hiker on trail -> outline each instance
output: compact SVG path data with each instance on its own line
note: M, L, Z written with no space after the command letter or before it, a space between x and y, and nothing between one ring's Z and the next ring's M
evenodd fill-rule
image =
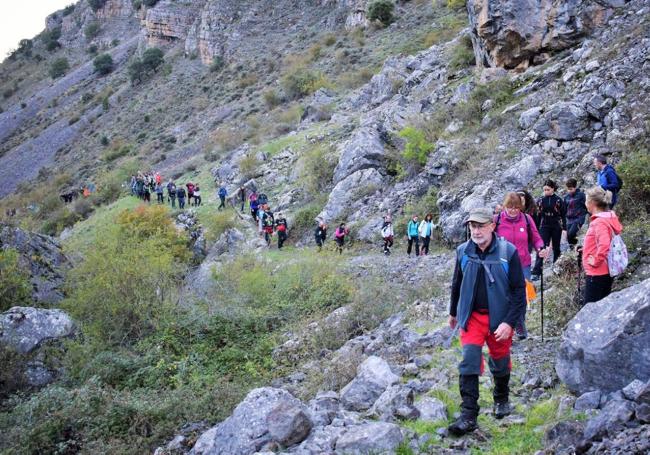
M259 222L258 221L258 214L259 206L257 200L257 198L251 199L249 197L249 202L250 206L251 214L255 223Z
M562 236L562 231L566 231L566 207L563 199L556 195L557 185L552 179L547 179L543 186L544 196L537 200L539 215L539 231L546 247L552 242L553 252L553 262L557 261L561 254L560 244ZM532 274L532 281L538 280L542 272L543 262L543 258L538 255Z
M198 184L197 184L194 189L194 194L193 192L194 198L194 206L200 206L201 204L202 199L201 198L200 188Z
M323 220L319 220L318 225L315 231L315 240L318 247L318 251L321 251L325 241L327 237L327 224Z
M385 255L390 255L390 249L393 245L394 235L394 229L393 231L391 216L386 214L381 230L382 237L384 242L383 251Z
M539 215L536 202L532 195L527 191L522 189L517 191L522 203L522 212L530 216L534 222L536 227L539 229Z
M467 221L471 238L456 249L456 261L453 279L448 322L452 329L459 327L461 344L463 348L463 358L459 366L459 386L461 398L461 415L448 428L450 433L459 436L477 429L477 418L479 411L479 376L485 367L481 348L487 343L490 358L488 364L494 379L494 417L500 419L510 414L509 385L511 366L510 352L514 327L520 319L526 305L525 284L519 256L514 245L502 239L498 239L494 232L493 210L486 208L472 209Z
M570 246L573 247L578 243L577 236L585 220L587 214L586 201L586 197L583 191L577 187L577 182L575 178L571 178L566 181L567 194L564 196L564 200L566 208L567 228L567 240Z
M345 223L341 223L337 229L335 231L334 235L337 246L337 250L339 251L339 254L342 254L344 244L346 235L349 234L349 230L346 226Z
M274 217L273 213L267 205L264 206L264 211L261 215L261 219L262 231L263 231L265 240L268 246L270 246L275 224Z
M163 187L160 183L157 183L155 187L155 192L157 196L157 202L160 204L164 204Z
M184 209L185 205L185 202L186 192L182 185L177 187L176 195L178 199L179 207L179 209Z
M132 193L130 194L135 196L137 193L137 180L135 175L133 174L132 173L129 186L131 192Z
M145 186L143 192L143 200L148 203L152 202L151 201L151 194L149 186Z
M244 212L246 197L246 190L245 186L241 185L239 188L238 192L238 196L241 206L241 213L245 213Z
M162 178L159 172L155 172L154 176L156 184L161 184L162 182Z
M189 182L190 183L186 183L187 191L187 201L188 205L191 205L192 204L192 200L194 196L194 192L195 186L193 183Z
M220 205L218 206L218 210L226 209L225 208L225 200L228 193L224 185L221 185L218 191L218 196L220 200Z
M597 171L597 184L603 189L612 193L612 200L610 208L613 208L617 202L618 197L618 193L621 189L623 184L622 180L611 165L608 164L605 155L594 155L593 163Z
M614 195L598 186L587 190L586 196L586 207L591 215L588 229L584 239L584 244L582 248L582 264L586 277L586 282L584 294L584 303L599 301L610 294L613 280L609 272L608 257L613 236L622 233L622 226L615 213L609 208Z
M168 199L171 203L171 207L175 209L176 191L176 186L174 182L170 179L167 185L167 189Z
M407 240L408 238L407 255L409 256L411 255L412 247L413 243L415 243L415 253L418 257L420 253L419 240L419 223L417 215L413 215L412 219L408 222L407 229Z
M288 225L286 219L283 214L284 213L279 213L276 219L275 224L275 229L278 235L278 249L282 249L283 245L287 238Z
M433 215L430 213L428 213L420 224L418 230L419 236L422 241L421 255L429 255L429 246L434 227L432 219L433 219Z
M531 251L535 250L540 257L546 258L548 254L548 248L544 248L544 242L539 233L531 217L522 212L523 207L520 196L517 193L511 192L506 194L503 204L505 208L503 211L494 217L496 235L512 244L516 247L519 257L524 277L527 280L531 280ZM520 340L526 339L528 335L525 323L525 315L526 309L525 307L515 328L515 332Z
M144 179L145 178L140 175L139 174L136 180L136 193L139 199L144 199L144 190L145 186L144 183Z

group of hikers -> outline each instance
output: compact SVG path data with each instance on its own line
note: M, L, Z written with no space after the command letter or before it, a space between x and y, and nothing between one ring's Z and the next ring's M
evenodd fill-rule
M549 255L549 242L553 249L553 261L557 260L561 253L559 246L562 233L566 231L568 243L574 247L578 244L577 236L589 213L589 224L582 246L576 248L579 254L578 259L586 275L584 303L599 301L611 292L613 276L621 272L627 262L626 252L619 236L623 227L612 209L617 201L617 194L623 182L603 155L596 155L593 164L598 169L597 185L584 192L579 189L575 178L566 181L567 194L562 198L556 194L558 187L554 181L548 179L543 186L544 195L535 202L527 191L508 192L498 209L478 208L471 210L466 222L470 238L457 248L448 319L450 329L460 331L463 358L459 365L459 387L461 398L461 414L448 428L450 433L459 436L476 430L479 410L479 376L484 371L483 345L488 344L489 365L493 378L494 417L500 419L510 414L509 391L512 340L515 333L521 338L526 338L525 316L529 283L525 281L543 273L543 262ZM537 259L532 270L531 253L537 251Z
M130 186L131 194L150 204L152 194L156 194L156 199L158 204L165 204L165 190L167 202L175 209L178 200L178 208L184 209L187 201L190 206L200 206L202 201L201 192L199 185L189 182L184 185L177 185L171 178L165 185L162 181L162 177L158 172L146 173L139 172L135 175L131 175Z

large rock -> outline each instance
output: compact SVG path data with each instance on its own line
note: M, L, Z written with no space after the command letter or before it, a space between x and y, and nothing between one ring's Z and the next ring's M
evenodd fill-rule
M543 61L548 53L565 49L575 44L594 28L604 23L612 13L606 2L586 2L579 0L470 0L467 2L472 38L477 64L487 67L503 67L509 69L528 66L532 62Z
M190 453L196 455L202 454L218 455L251 454L261 450L267 445L280 444L292 445L300 442L307 437L312 426L311 420L307 410L302 403L285 390L267 387L255 389L237 406L230 417L206 432L199 438Z
M22 354L30 353L47 341L70 337L74 335L76 328L71 318L63 310L53 309L41 309L26 307L14 307L0 315L0 344L7 346Z
M345 214L349 209L352 203L360 198L362 195L359 190L383 186L386 179L376 168L370 168L357 171L336 184L329 195L328 201L317 217L329 222Z
M419 417L420 413L417 408L413 406L414 396L414 391L407 387L400 385L394 385L387 388L377 400L369 411L369 415L377 417L381 420L391 422L396 418L401 419L415 419Z
M586 439L597 439L608 434L612 435L621 430L624 424L631 420L634 415L634 403L624 400L615 400L609 402L603 409L599 415L593 418L587 423L584 434Z
M357 411L361 411L369 409L388 387L399 381L399 376L393 373L386 361L379 357L375 356L370 356L357 368L357 376L347 385L341 390L340 399L344 407L350 410Z
M533 129L541 138L568 141L577 139L586 141L591 139L593 132L590 127L590 117L586 110L579 104L570 102L558 102L550 107L535 123Z
M37 302L45 304L56 304L64 298L64 273L70 266L69 260L62 252L61 245L51 237L26 231L15 227L0 223L0 249L15 249L19 254L19 264L30 272L30 279L33 289L32 298Z
M385 159L385 146L384 133L378 125L368 125L359 128L349 140L343 144L338 164L334 172L334 184L338 183L355 172L366 169L382 167Z
M556 370L560 378L573 392L582 394L587 391L599 389L606 392L612 392L623 388L635 379L646 381L650 378L650 278L622 291L614 293L602 300L585 305L568 326L563 336L556 363Z
M402 441L403 437L400 427L395 424L380 422L376 422L350 427L346 433L339 437L336 443L336 452L345 454L393 453Z

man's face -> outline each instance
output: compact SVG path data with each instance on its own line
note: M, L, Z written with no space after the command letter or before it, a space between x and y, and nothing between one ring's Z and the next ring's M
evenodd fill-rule
M474 221L470 221L469 224L472 241L476 244L483 249L488 246L492 239L492 234L496 225L492 222L480 223Z
M597 160L599 159L594 158L593 162L594 166L597 170L601 170L604 165Z
M567 187L567 190L568 194L573 195L575 194L576 190L576 188L574 187Z

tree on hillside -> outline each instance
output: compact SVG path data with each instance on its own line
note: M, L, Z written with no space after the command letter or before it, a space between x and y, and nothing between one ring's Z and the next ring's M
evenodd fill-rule
M158 69L164 62L162 49L157 48L150 48L145 50L141 58L135 58L130 64L128 68L130 79L132 83L138 83L149 77L158 70Z
M54 60L50 67L49 71L49 75L54 79L58 78L62 76L66 73L69 68L69 64L67 58L59 58Z
M93 62L95 71L101 75L105 75L109 73L113 70L113 60L110 54L101 54L95 58Z
M87 0L89 5L93 11L97 11L103 7L106 2L106 0Z
M390 25L394 20L393 12L394 10L394 3L390 0L377 0L369 5L368 12L368 19L372 21L377 21L381 22L385 26Z
M61 35L61 27L57 27L50 30L45 30L40 36L40 38L43 43L48 51L52 51L56 49L62 45L58 41Z

